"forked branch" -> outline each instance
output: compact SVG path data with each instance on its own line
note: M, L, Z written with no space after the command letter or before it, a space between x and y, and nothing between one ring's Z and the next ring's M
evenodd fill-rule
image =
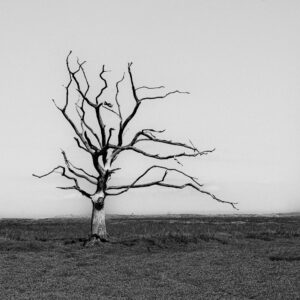
M69 172L80 178L82 178L89 182L93 184L97 184L97 178L94 176L88 173L81 168L76 167L69 161L65 152L65 151L61 150L64 160L64 161ZM76 172L78 171L82 172L80 173Z
M100 148L93 146L95 145L90 146L96 150L100 150L102 148L102 144L100 140L98 135L97 134L89 124L87 124L85 117L84 101L82 101L81 104L82 105L76 104L76 108L78 115L80 119L82 130L84 133L84 128L86 128L90 133L97 141L99 145Z
M191 176L184 172L175 168L170 168L163 166L157 165L153 165L147 169L129 185L113 186L108 187L108 191L110 189L114 189L118 190L120 189L124 189L123 191L118 193L119 194L123 193L127 191L131 188L133 187L137 187L136 183L139 181L148 174L151 170L156 169L160 169L165 170L165 174L163 178L163 180L165 179L168 172L174 172L183 176L189 179L195 184L200 187L203 185L199 183L195 177Z
M124 121L121 117L120 127L119 125L118 144L120 147L123 143L123 139L124 131L127 126L130 122L135 116L141 104L144 100L148 100L163 99L167 97L172 94L178 93L185 94L190 94L187 92L182 92L178 90L172 91L160 96L148 97L139 98L136 92L140 89L159 89L164 87L162 86L151 88L152 87L142 86L136 89L135 84L133 78L131 67L132 67L132 63L128 63L128 72L130 80L131 88L133 97L135 101L135 105L132 111L126 119Z
M230 204L234 209L238 209L235 205L238 203L222 200L218 198L213 194L201 188L203 185L198 182L195 177L193 177L175 168L168 168L163 166L155 165L149 168L130 184L129 185L111 186L106 190L122 190L119 192L111 193L107 193L107 195L113 196L122 194L126 192L132 188L141 188L155 186L159 186L172 188L181 189L188 187L190 187L196 190L201 193L208 195L215 200L222 203ZM173 171L183 175L193 182L186 183L181 185L172 184L164 182L169 171ZM138 184L138 182L150 172L153 168L157 168L165 170L165 172L162 179L145 183Z
M71 176L66 174L66 170L65 167L61 166L57 166L47 173L40 175L32 174L34 177L41 178L45 177L53 173L58 170L62 170L61 171L60 175L74 182L74 184L73 186L65 187L58 187L56 188L63 189L74 189L81 193L84 196L89 197L92 195L87 192L79 187L79 184L77 179Z
M69 79L68 83L65 87L65 103L63 107L62 108L57 105L54 99L52 99L53 102L57 109L60 110L64 117L68 122L71 126L78 137L84 145L84 147L79 147L84 149L90 153L94 153L95 149L89 142L86 138L84 134L84 132L80 132L74 122L69 116L66 111L68 107L69 101L69 90L71 85L73 81L74 80L79 88L80 88L80 86L79 82L76 77L76 74L81 70L83 70L82 66L84 63L78 63L79 66L77 70L73 72L70 70L69 63L69 56L71 55L72 51L70 51L66 59L66 63L69 75ZM87 96L85 96L88 90L88 86L85 92L86 93L81 93L83 98ZM83 122L83 120L80 121Z

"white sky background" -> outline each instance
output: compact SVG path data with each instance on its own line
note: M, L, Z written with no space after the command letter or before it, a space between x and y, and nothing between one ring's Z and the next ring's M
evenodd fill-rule
M82 215L90 212L90 202L71 191L60 191L54 187L67 183L58 175L39 180L30 176L33 172L42 173L62 163L60 148L65 149L75 164L86 166L87 161L74 143L72 130L49 99L54 98L61 104L64 99L63 85L68 79L64 61L69 50L73 50L73 63L77 57L87 61L86 68L92 83L101 87L96 75L104 63L111 72L107 74L113 89L127 67L127 62L132 61L136 85L164 85L170 90L190 91L191 95L174 95L162 101L145 103L128 136L138 128L168 129L164 137L187 142L189 138L202 150L216 147L214 154L185 162L185 170L198 177L208 190L225 200L239 202L240 213L292 212L300 210L300 141L299 137L300 121L300 1L211 1L0 1L1 66L0 71L0 124L1 128L0 217L44 217L67 214ZM172 190L153 188L132 191L113 199L107 199L106 205L108 213L236 213L230 206L222 205L192 190ZM124 153L119 163L128 167L114 181L126 183L149 164ZM119 100L128 106L131 100L124 91Z

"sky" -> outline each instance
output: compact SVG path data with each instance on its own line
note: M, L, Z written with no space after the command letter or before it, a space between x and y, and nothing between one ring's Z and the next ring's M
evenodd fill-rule
M224 200L238 202L239 213L280 213L300 211L300 140L299 136L300 124L300 1L257 0L163 1L78 1L27 1L1 0L0 5L1 66L0 71L0 123L2 135L0 151L0 217L49 217L67 215L81 216L90 214L91 206L89 201L73 191L64 191L54 188L67 183L57 174L42 179L32 178L32 173L43 173L62 163L60 149L65 149L74 163L89 169L91 164L74 143L72 130L52 103L52 98L62 105L64 98L64 86L68 78L65 65L66 56L71 49L73 67L77 58L87 61L86 70L96 92L101 83L97 77L103 63L111 71L107 74L112 96L115 84L126 70L128 62L133 62L132 68L136 84L152 86L164 85L168 91L174 90L189 91L189 95L174 95L160 101L146 103L128 131L128 136L140 128L167 129L164 138L186 142L190 139L201 150L216 148L215 152L207 156L183 161L184 170L197 177L206 189ZM217 213L237 213L231 206L217 203L209 197L192 190L174 190L157 188L135 190L106 200L106 212L116 214ZM128 183L151 163L129 153L121 157L119 162L123 169L113 180L117 183ZM128 113L133 101L129 96L125 81L119 98ZM107 114L108 123L113 118Z

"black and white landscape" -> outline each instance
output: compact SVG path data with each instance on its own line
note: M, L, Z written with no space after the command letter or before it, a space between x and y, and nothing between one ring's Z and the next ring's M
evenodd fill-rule
M249 0L207 1L60 1L15 0L0 2L1 63L0 82L1 167L0 172L0 299L300 299L299 247L300 139L300 99L300 4L296 1Z

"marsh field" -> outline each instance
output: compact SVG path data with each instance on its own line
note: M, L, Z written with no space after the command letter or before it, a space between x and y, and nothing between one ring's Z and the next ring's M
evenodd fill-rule
M257 216L182 216L140 217L112 216L106 221L111 241L94 247L83 246L89 233L89 220L84 218L72 219L0 219L0 299L7 299L300 299L300 216L267 217Z

